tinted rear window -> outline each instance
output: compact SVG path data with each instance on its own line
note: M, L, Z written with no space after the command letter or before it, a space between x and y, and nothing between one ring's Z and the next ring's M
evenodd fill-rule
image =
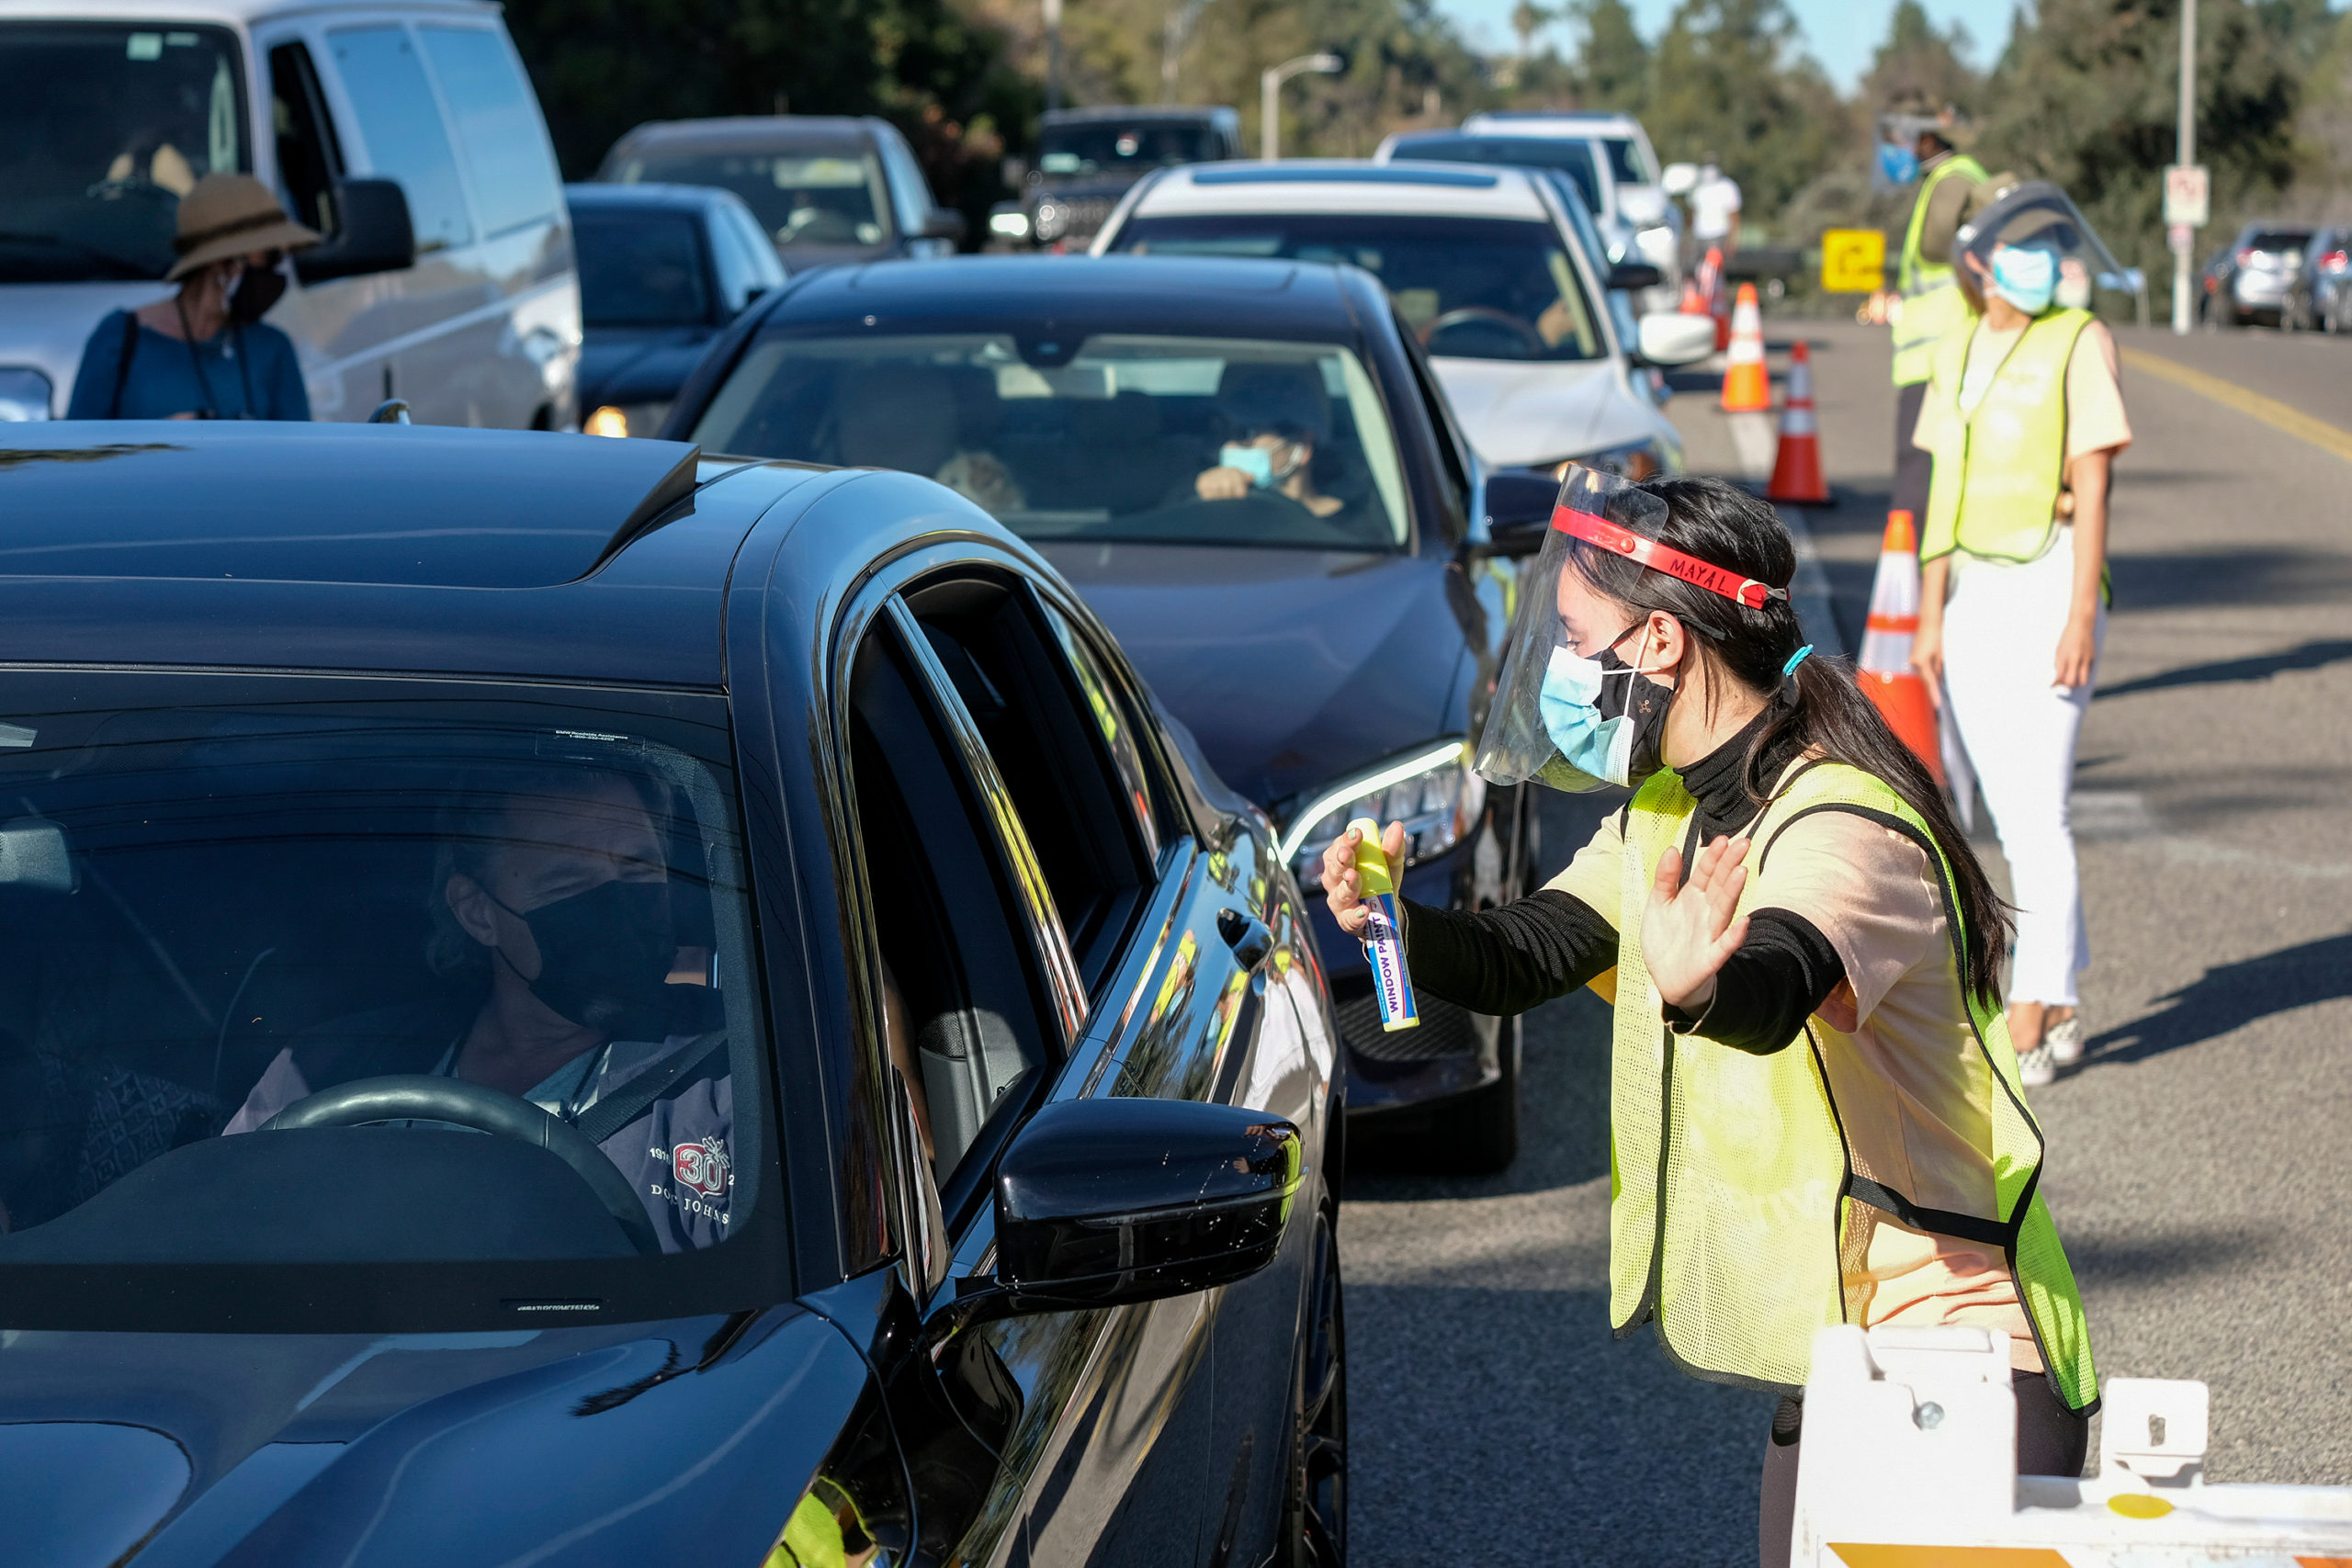
M666 326L700 324L711 319L710 300L697 224L686 214L625 209L599 211L584 210L575 213L575 238L584 324L591 326Z
M2246 248L2258 251L2301 253L2312 237L2308 231L2277 231L2258 232L2250 237L2246 243Z

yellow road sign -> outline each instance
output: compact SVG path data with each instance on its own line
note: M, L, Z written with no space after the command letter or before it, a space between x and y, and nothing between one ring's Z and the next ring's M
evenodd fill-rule
M1821 286L1826 292L1873 292L1884 288L1885 236L1877 230L1827 230L1823 232L1821 243Z

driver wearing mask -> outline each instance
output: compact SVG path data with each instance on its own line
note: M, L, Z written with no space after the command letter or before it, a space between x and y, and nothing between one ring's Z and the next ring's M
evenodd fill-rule
M272 1062L223 1135L248 1133L315 1091L359 1079L398 1074L446 1075L519 1097L589 1133L632 1181L667 1252L706 1247L726 1238L733 1197L731 1094L723 1034L709 1024L708 950L681 944L662 838L646 795L662 787L652 781L572 769L533 781L485 805L454 805L446 814L431 907L435 928L427 954L435 971L457 982L455 1000L424 1002L335 1021L306 1032Z
M1216 465L1196 475L1193 490L1201 501L1237 501L1256 491L1269 491L1295 502L1317 517L1331 517L1348 503L1341 498L1323 493L1317 486L1314 468L1318 445L1328 443L1330 431L1329 402L1315 367L1264 366L1232 370L1219 398L1226 424L1238 437L1223 444Z

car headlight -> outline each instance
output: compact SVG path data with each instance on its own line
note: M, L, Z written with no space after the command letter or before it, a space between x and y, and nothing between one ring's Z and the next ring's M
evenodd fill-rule
M1028 216L1016 209L992 211L989 218L989 229L992 233L1017 240L1029 238L1031 224Z
M1538 466L1546 469L1555 478L1564 478L1570 465L1581 466L1638 482L1676 472L1680 464L1656 437L1646 437L1641 440Z
M582 422L582 432L593 435L617 437L631 436L648 437L657 434L668 417L672 405L669 400L622 405L606 404L597 407Z
M0 423L47 421L51 418L51 386L47 377L40 371L28 367L0 367Z
M1320 888L1322 853L1359 817L1381 822L1402 821L1407 833L1406 865L1439 855L1455 845L1484 811L1486 784L1471 768L1471 746L1456 738L1399 758L1340 781L1311 796L1282 833L1280 847L1305 888Z

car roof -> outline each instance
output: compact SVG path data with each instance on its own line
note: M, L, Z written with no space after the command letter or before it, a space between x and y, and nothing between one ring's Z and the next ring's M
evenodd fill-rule
M1177 167L1166 172L1143 193L1130 216L1323 213L1374 213L1549 220L1532 177L1521 170L1455 164L1342 160L1285 160L1278 163L1241 162Z
M1464 129L1486 123L1517 123L1529 125L1553 123L1575 126L1580 134L1604 134L1639 130L1639 122L1635 117L1621 111L1568 109L1482 111L1464 119Z
M482 0L0 0L0 20L74 20L117 25L145 21L246 24L267 17L298 13L329 14L346 11L397 15L430 13L483 18L498 17L503 6Z
M695 446L666 442L394 424L61 421L0 426L0 579L12 609L0 622L0 662L111 662L277 668L406 670L717 686L723 677L718 605L734 553L752 521L777 495L821 471L772 463L742 482L743 465L702 462Z
M878 140L877 122L867 117L788 115L730 117L644 122L627 132L616 142L614 152L641 152L650 146L687 146L752 151L870 147Z
M1045 110L1040 122L1045 126L1092 123L1139 123L1164 122L1238 124L1238 111L1230 107L1161 104L1136 106L1094 106Z
M568 203L573 207L609 208L654 208L669 209L707 209L740 202L741 198L723 187L657 182L598 182L568 183L563 189Z
M1274 260L1136 255L1077 256L1011 254L927 262L897 260L824 269L798 277L783 292L764 320L774 322L854 319L902 331L911 324L1010 321L1036 332L1072 331L1166 332L1179 335L1225 335L1351 342L1359 334L1342 269L1327 264Z

